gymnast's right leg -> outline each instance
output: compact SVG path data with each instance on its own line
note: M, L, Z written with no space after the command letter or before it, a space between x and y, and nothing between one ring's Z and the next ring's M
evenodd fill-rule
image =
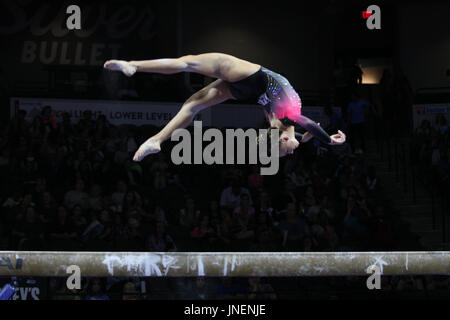
M120 71L129 77L138 72L169 74L173 74L183 72L192 72L204 75L213 78L221 79L230 82L238 81L252 74L258 70L260 66L227 54L219 53L205 53L196 55L188 55L177 58L167 58L150 60L136 61L113 60L105 61L104 68L111 70Z
M136 61L110 60L104 63L104 68L111 70L123 72L126 76L131 76L137 72L141 72L167 74L173 74L183 72L194 72L215 78L220 78L220 68L221 64L226 57L222 54L216 53L206 53L208 54L193 55L189 55L177 58L168 58L149 60Z

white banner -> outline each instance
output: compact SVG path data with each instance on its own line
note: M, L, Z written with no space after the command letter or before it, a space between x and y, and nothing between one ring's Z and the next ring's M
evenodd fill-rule
M421 104L419 105L413 105L413 114L414 128L418 128L423 120L429 120L434 128L435 124L436 118L438 114L442 114L446 119L448 124L450 120L450 104Z
M134 125L147 125L162 126L169 122L181 108L182 103L151 102L119 101L107 100L86 100L64 99L32 98L25 98L15 97L11 99L11 116L13 116L15 107L22 109L27 111L26 119L32 123L34 117L40 114L43 107L47 105L52 106L53 114L57 122L61 122L63 112L68 112L71 116L71 122L76 123L83 117L83 113L86 109L92 111L92 118L95 119L101 114L105 115L108 121L115 125L127 124ZM206 109L199 113L195 119L203 122L203 126L213 126L218 128L225 127L259 127L265 124L265 117L262 107L257 105L221 104ZM302 114L308 117L316 122L320 122L322 127L326 127L329 121L324 112L324 108L318 106L302 107ZM339 108L333 108L334 110L339 112Z
M22 109L27 111L26 119L31 122L35 116L39 115L43 107L47 105L51 106L56 122L62 121L62 114L67 111L71 116L71 122L76 123L83 117L83 113L86 109L92 111L92 118L96 119L99 115L103 114L111 124L118 125L125 124L138 125L149 125L160 126L164 125L174 117L181 107L182 103L148 102L122 101L98 100L51 99L43 98L17 98L11 98L11 116L13 116L15 107ZM211 110L208 108L197 115L195 119L203 121L205 126L211 125Z

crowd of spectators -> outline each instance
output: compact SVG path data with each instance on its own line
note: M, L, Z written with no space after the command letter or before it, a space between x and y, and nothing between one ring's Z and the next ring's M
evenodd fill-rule
M281 160L279 174L272 176L260 176L258 166L248 165L174 165L170 160L170 142L163 148L163 152L148 157L139 164L131 160L137 146L158 129L153 127L114 126L103 115L94 120L91 111L85 111L80 121L71 121L69 114L63 114L61 122L56 123L50 107L45 107L39 116L29 120L24 110L16 110L15 116L1 127L0 138L1 209L0 222L0 249L6 250L115 251L257 251L329 251L402 250L397 241L396 218L385 202L381 192L382 184L374 167L361 155L353 154L347 144L326 149L314 141L303 145L292 155ZM336 278L287 280L283 279L236 278L158 279L129 278L84 279L84 290L67 290L63 279L54 278L31 280L45 282L46 289L40 298L108 299L112 298L135 299L180 299L275 298L300 295L323 288L353 288L365 286L365 279L346 277ZM425 280L402 277L396 278L384 277L385 288L419 290L418 280L426 288L450 285L438 279ZM442 160L449 153L441 153Z
M428 188L436 190L436 194L440 196L444 201L443 205L446 206L448 213L449 201L450 179L449 181L450 167L449 161L450 155L450 150L449 146L450 142L447 120L442 114L437 114L433 121L423 120L418 128L417 127L413 135L411 150L411 160L416 165L418 174L422 181Z

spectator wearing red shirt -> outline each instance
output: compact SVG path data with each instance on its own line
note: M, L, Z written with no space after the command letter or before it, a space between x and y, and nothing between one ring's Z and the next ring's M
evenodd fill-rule
M256 165L252 167L252 171L250 175L248 177L248 186L252 189L258 189L262 187L263 185L263 176L260 174L258 166L257 167Z
M44 125L44 126L49 125L50 125L51 129L56 130L58 126L52 114L52 110L51 106L48 105L43 107L40 117Z
M253 206L250 205L249 196L246 194L241 194L240 199L240 203L239 207L235 208L234 212L233 210L234 215L252 216L255 214L255 210Z
M190 236L197 239L202 238L207 238L212 236L216 234L216 233L214 229L210 224L210 220L208 215L203 215L200 220L200 223L191 231Z

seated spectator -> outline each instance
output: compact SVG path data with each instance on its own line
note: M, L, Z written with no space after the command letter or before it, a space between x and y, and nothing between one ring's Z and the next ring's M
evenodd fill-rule
M73 206L78 205L85 209L88 207L88 197L87 193L84 192L84 184L83 180L79 179L78 179L75 184L75 185L74 189L67 192L64 197L64 204L67 208L71 209Z
M278 245L281 242L279 238L279 234L276 233L273 227L274 226L273 222L267 212L260 212L257 216L257 220L255 230L255 234L256 242L251 246L250 250L253 252L274 252L280 249Z
M140 293L137 289L135 284L133 282L129 281L130 282L126 282L123 286L122 295L122 300L141 300Z
M71 135L75 132L75 128L71 121L71 117L70 113L66 112L63 112L62 115L62 120L59 126L59 133L62 135Z
M52 196L50 192L43 192L40 200L37 205L36 209L42 222L44 223L48 223L56 218L57 214L56 213L56 203Z
M3 208L10 208L17 207L21 204L22 200L22 195L20 190L18 189L14 189L16 190L13 190L11 195L6 198L2 205ZM31 193L30 195L30 200L31 198Z
M0 171L3 175L5 173L10 163L10 151L8 148L4 147L2 148L0 148Z
M237 282L231 277L224 277L220 279L220 284L215 287L212 295L214 299L221 300L225 300L244 299L246 296L246 288L242 285Z
M194 284L192 287L191 292L191 296L188 298L191 300L210 300L212 295L211 290L210 281L208 281L209 278L200 277L196 277L194 280Z
M80 178L84 181L88 181L88 185L92 180L93 174L92 165L90 160L85 160L81 162L80 162L77 173Z
M55 190L55 194L62 195L63 197L68 187L69 189L71 185L70 181L76 181L76 175L75 162L73 154L69 152L69 154L65 156L62 162L58 168L55 178L55 180L60 182L61 190Z
M74 231L77 235L81 235L86 228L87 227L87 223L88 221L84 215L83 210L80 205L76 205L72 208L70 216L70 222L74 229Z
M128 179L129 184L133 186L138 186L142 184L142 178L143 172L142 168L140 164L132 161L130 159L126 159L123 166L124 168L125 174Z
M422 137L431 136L433 129L429 120L424 119L423 121L422 119L420 126L415 129L415 134Z
M239 240L249 239L253 237L255 235L253 222L254 224L254 217L248 215L234 214L232 218L233 223L231 232L233 233L233 238Z
M169 223L166 217L165 210L160 205L156 205L153 210L153 213L149 212L148 214L146 211L141 211L141 215L144 219L146 221L152 223L162 223L168 227Z
M280 192L278 196L276 197L278 205L275 207L279 208L283 208L284 207L286 203L296 203L298 198L298 196L295 184L289 178L285 178L283 182L283 188Z
M93 133L96 123L94 119L92 119L93 115L91 110L84 110L82 114L82 117L78 122L77 126L79 130L81 130L87 128L91 131L88 132Z
M121 238L134 241L136 245L144 240L144 238L142 234L140 221L137 218L133 217L129 217L125 220L127 221L125 228Z
M448 132L448 128L447 121L444 115L442 114L438 114L435 121L436 123L436 130L440 135L444 135Z
M147 250L157 252L168 252L177 250L176 246L171 236L166 233L165 226L161 223L157 223L155 232L147 240Z
M103 208L104 204L103 198L102 195L102 190L101 186L97 184L93 184L91 187L88 200L88 208L95 211L99 211Z
M424 281L423 277L421 276L413 276L410 275L406 276L393 276L392 279L392 283L395 290L400 291L410 291L425 290Z
M306 187L306 186L311 184L312 182L308 172L304 166L304 164L302 160L298 160L300 161L297 161L296 165L293 171L287 173L287 177L294 183L296 187Z
M116 184L116 190L112 193L111 198L111 210L114 212L122 212L122 206L124 202L124 198L126 193L128 189L127 185L124 180L118 180Z
M370 193L372 193L376 191L378 186L378 181L377 177L376 170L375 166L371 165L370 167L369 165L368 172L366 178L366 187Z
M273 288L269 283L265 283L261 281L261 278L257 277L252 277L248 278L248 286L247 293L248 291L247 299L250 300L272 300L277 299L277 297Z
M97 278L93 278L89 280L89 281L86 294L85 296L85 300L110 300L110 298L106 293L105 285L105 281L103 279Z
M222 192L221 194L220 205L228 209L233 210L237 207L239 206L240 200L242 194L247 194L249 198L249 202L251 206L252 204L252 200L249 192L247 188L242 187L237 179L233 179L230 183L229 187L225 188Z
M314 206L317 204L317 200L314 188L312 185L308 185L305 190L304 198L305 206L308 207Z
M49 235L52 240L66 240L75 239L77 236L75 229L65 207L65 206L60 205L57 210L57 214L56 218L49 227L50 231Z
M391 291L393 288L391 282L392 280L390 276L384 276L382 277L381 278L381 290L384 291Z
M337 233L333 233L335 234L331 234L328 238L328 243L324 245L323 250L323 251L328 252L336 252L341 251L340 248L340 246L339 237Z
M255 213L255 209L251 206L250 207L249 199L249 195L247 194L241 194L240 205L237 207L235 209L233 213L235 215L240 215L252 217Z
M284 235L283 242L283 246L285 247L289 246L293 244L294 245L299 241L303 239L303 237L309 234L309 228L307 224L306 220L298 215L297 210L295 203L289 203L287 206L286 216L285 220L281 221L278 227Z
M446 276L426 275L424 281L425 279L425 286L426 290L431 292L433 291L437 291L448 292L449 289L450 291L450 277Z
M303 246L301 251L306 252L315 252L320 251L319 248L319 244L315 238L315 237L308 236L303 238Z
M217 200L211 200L209 203L208 214L210 218L210 223L213 228L217 229L220 223L220 209L219 204Z
M49 192L47 184L47 181L45 177L38 177L40 178L36 179L32 193L33 197L33 199L42 199L42 196L44 192Z
M40 139L34 143L36 144L33 144L34 140L29 144L26 137L22 135L17 138L18 140L17 144L12 148L12 160L13 160L12 164L16 164L26 159L27 153L30 148L31 147L35 145L40 146L42 143L42 137L38 137L37 133L36 135L32 135L31 137L35 139ZM43 133L40 135L43 136Z
M272 206L271 199L269 193L265 191L261 191L259 195L259 202L256 209L257 212L266 212L275 224L278 224L280 219L280 215L279 211L276 211Z
M359 206L353 196L349 196L347 204L347 208L346 215L344 218L344 229L345 231L344 236L352 241L355 241L356 243L363 238L367 230L364 223L366 218L364 209Z
M103 209L99 214L95 215L84 231L81 236L83 242L86 243L91 242L97 240L102 240L111 239L112 237L113 224L112 223L110 213L107 209Z
M34 208L32 206L28 206L23 217L18 219L12 230L12 235L16 241L15 242L18 250L38 250L42 248L44 244L44 228L37 215Z
M256 190L262 187L263 185L263 177L260 173L260 169L257 165L253 165L255 166L252 166L252 170L251 174L248 177L248 185L250 189Z
M119 136L119 130L117 126L112 125L107 131L107 139L104 148L104 150L108 158L114 158L114 155L116 151L120 149L121 145L122 142L120 137Z
M165 172L167 171L169 166L168 162L165 157L165 154L161 152L155 155L155 159L150 168L150 172L157 172L155 171Z
M38 164L31 150L27 150L25 155L23 159L20 160L19 165L19 171L20 179L25 182L27 183L31 183L31 182L36 180L39 176L39 169Z
M153 190L161 192L166 189L168 183L167 180L167 173L164 171L156 170L153 175Z
M260 211L256 216L256 222L255 220L257 230L268 230L272 232L273 231L273 227L276 226L270 214L266 211Z
M122 134L124 133L120 132L119 133L120 141L119 139L118 144L113 156L113 161L116 165L121 166L125 163L125 161L129 159L130 155L128 151L128 145L127 141L124 136L120 137L120 135L124 135Z
M58 126L53 115L52 114L52 110L51 106L48 105L43 107L40 116L41 121L42 119L42 124L45 126L49 126L52 130L56 130L58 127Z
M386 251L390 251L395 249L394 233L392 229L392 223L386 216L383 206L379 205L375 208L374 215L370 218L371 242L371 247L374 250Z
M138 212L139 216L143 210L142 206L143 204L142 198L140 194L137 192L133 190L128 190L125 194L123 200L122 207L122 211L120 212L127 213L134 210Z
M14 190L12 194L8 197L4 201L2 205L2 209L0 212L0 221L3 221L3 223L10 225L14 224L17 217L23 210L21 207L22 199L22 194L20 190ZM31 194L30 197L30 202L31 200Z
M211 237L215 236L216 232L214 228L210 225L210 220L208 215L203 215L199 220L199 225L198 225L190 232L190 236L193 238L200 239L211 239Z
M187 197L185 203L185 208L180 209L180 216L179 220L180 226L184 227L190 230L191 229L197 224L198 219L200 215L200 210L197 209L195 203L194 199L190 197Z
M222 208L221 211L221 221L217 229L217 236L219 241L218 244L219 251L229 251L225 249L230 248L231 242L233 238L233 232L232 234L233 224L232 219L230 214L226 209Z

